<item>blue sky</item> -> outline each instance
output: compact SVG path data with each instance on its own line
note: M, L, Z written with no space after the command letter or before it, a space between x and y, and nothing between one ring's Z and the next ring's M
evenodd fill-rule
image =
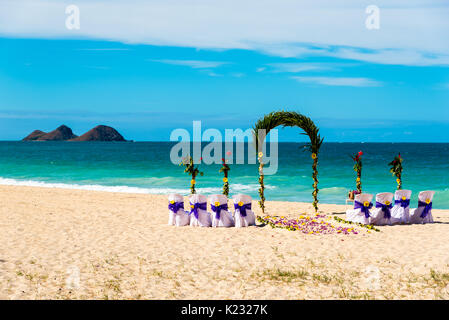
M407 7L399 1L379 1L381 23L379 30L367 30L364 25L366 3L349 0L335 7L338 2L318 1L329 5L329 10L308 6L297 8L295 1L261 1L266 7L247 7L233 1L197 2L187 7L182 2L172 1L164 7L161 2L111 1L108 8L103 1L70 1L80 7L81 29L73 31L65 28L65 3L53 1L6 1L0 5L0 140L19 140L36 128L49 132L64 122L80 135L97 124L113 125L129 139L167 141L172 130L178 128L191 129L193 120L202 120L203 128L249 128L261 116L271 111L282 109L299 111L315 120L327 141L449 142L449 24L443 19L449 15L449 5L442 1L410 1ZM280 131L280 139L286 141L302 141L299 130Z

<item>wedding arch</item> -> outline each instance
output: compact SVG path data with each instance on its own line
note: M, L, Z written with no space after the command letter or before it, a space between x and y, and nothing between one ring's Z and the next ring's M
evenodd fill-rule
M301 134L307 135L310 139L310 143L305 144L305 150L309 151L313 160L312 168L313 172L312 177L314 182L313 185L313 206L316 212L318 211L318 168L318 157L319 151L324 139L319 134L319 129L310 118L296 112L286 111L279 111L270 113L258 120L253 128L254 141L258 152L259 168L259 182L260 186L259 191L260 199L259 203L263 213L265 213L264 181L263 166L264 168L263 158L263 154L259 148L264 142L266 137L271 130L279 126L288 127L298 127L305 131Z

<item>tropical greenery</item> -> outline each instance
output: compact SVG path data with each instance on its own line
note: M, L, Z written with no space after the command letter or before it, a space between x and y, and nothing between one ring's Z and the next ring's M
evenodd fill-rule
M362 192L362 179L361 181L362 175L362 162L361 158L363 154L363 152L361 151L351 157L355 163L354 164L354 171L357 173L356 184L357 191L360 193Z
M229 186L228 177L228 173L230 170L230 168L225 158L222 158L222 166L219 171L220 172L224 174L223 183L223 194L227 196L229 195Z
M403 157L402 159L400 152L394 159L393 161L389 163L390 168L390 172L391 172L393 176L396 176L397 188L399 190L403 189L402 188L402 176L403 166L402 168Z
M278 111L269 113L257 121L253 129L254 140L258 154L259 168L259 182L260 186L259 191L260 199L259 203L263 213L265 213L264 180L263 168L264 166L262 147L266 137L271 130L279 126L288 127L298 127L305 131L301 134L307 135L311 141L304 146L305 150L310 152L313 160L312 168L313 188L313 193L312 193L314 200L313 205L317 213L318 209L318 156L320 148L323 142L323 138L319 134L319 129L310 118L296 112L286 111Z
M196 192L195 187L196 183L196 179L198 175L203 176L203 172L202 172L196 167L192 158L193 157L187 156L181 161L180 165L184 166L185 168L184 172L189 174L191 177L191 184L190 191L191 189L191 194L195 194Z

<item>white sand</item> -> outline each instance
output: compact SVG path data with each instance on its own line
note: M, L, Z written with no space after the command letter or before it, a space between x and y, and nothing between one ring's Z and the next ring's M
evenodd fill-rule
M449 298L449 211L433 210L436 224L380 227L381 231L368 233L363 228L358 235L309 235L285 230L260 227L220 229L183 227L179 228L167 226L168 214L166 197L160 196L27 187L0 186L0 299L282 299L379 298L398 299ZM268 213L295 217L306 212L312 214L311 205L302 203L267 202ZM319 209L326 213L343 213L345 206L321 205ZM255 201L253 207L260 214Z

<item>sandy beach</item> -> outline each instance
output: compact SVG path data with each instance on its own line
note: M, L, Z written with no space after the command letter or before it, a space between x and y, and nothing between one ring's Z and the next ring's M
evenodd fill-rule
M380 232L369 232L362 227L357 235L312 235L264 226L222 229L167 226L167 197L159 195L113 193L49 188L0 186L0 299L432 299L449 299L449 211L433 210L435 224L379 227ZM266 202L268 214L295 217L306 213L314 215L309 203ZM320 211L344 218L345 206L321 204ZM252 207L260 214L256 201Z

